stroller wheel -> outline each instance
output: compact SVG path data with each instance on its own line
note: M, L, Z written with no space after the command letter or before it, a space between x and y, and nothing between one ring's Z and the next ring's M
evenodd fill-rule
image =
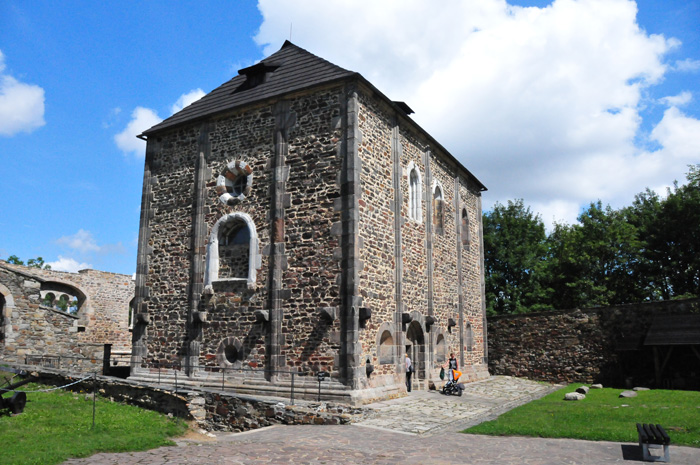
M463 392L463 390L461 389L457 389L457 394L458 396L462 396Z

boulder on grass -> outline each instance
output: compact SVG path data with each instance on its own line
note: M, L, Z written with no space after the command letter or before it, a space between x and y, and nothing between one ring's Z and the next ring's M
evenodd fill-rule
M638 394L634 391L630 391L628 390L620 393L619 397L622 398L630 398L638 396L636 395Z
M585 394L583 395L588 394L589 390L590 389L586 386L581 386L576 389L576 393Z
M646 391L650 390L649 388L645 387L635 387L634 386L633 391Z
M602 389L603 387L603 385L601 384L592 384L591 387L591 389Z
M573 392L565 394L565 400L582 400L586 398L585 394L580 393L576 392Z

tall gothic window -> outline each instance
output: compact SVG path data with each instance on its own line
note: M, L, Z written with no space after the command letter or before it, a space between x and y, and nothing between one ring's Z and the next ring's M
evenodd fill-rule
M444 234L444 200L442 190L439 185L436 185L434 189L433 198L433 223L435 227L435 232L438 234Z
M409 176L409 218L419 222L422 220L421 197L421 181L418 169L414 166L410 171Z
M469 248L471 244L471 237L469 219L468 214L466 208L463 207L461 215L461 237L462 243L464 247Z

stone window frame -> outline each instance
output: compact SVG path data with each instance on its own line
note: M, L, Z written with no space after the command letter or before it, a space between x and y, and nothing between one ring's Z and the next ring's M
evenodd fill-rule
M446 204L445 199L445 190L440 181L434 178L431 188L431 200L433 203L433 216L432 220L435 227L435 233L440 234L444 234L445 220L445 208ZM439 197L435 197L439 192Z
M261 266L261 255L259 249L259 240L254 222L248 214L241 212L234 212L225 215L217 221L212 229L207 247L207 252L205 272L205 293L213 294L213 284L216 282L246 282L248 289L254 289L256 285L256 279L257 271ZM244 222L249 232L249 253L247 278L219 278L219 231L221 227L230 221L240 221Z
M76 316L81 314L87 300L86 294L81 290L72 284L69 284L61 280L52 280L41 282L40 291L40 305L46 308ZM60 300L66 300L69 304L64 312L57 303ZM52 294L51 305L47 305L46 297Z
M244 358L244 346L238 338L230 336L221 340L216 350L216 358L221 368L241 368ZM229 361L226 355L226 351L227 347L234 347L237 353L237 359L233 362Z
M380 327L377 332L376 346L377 350L377 358L379 364L391 364L395 363L397 351L396 348L394 331L392 331L392 326L389 322L385 322ZM388 355L382 352L383 342L387 340L387 332L389 338L391 338L390 350Z
M219 196L219 201L223 204L229 206L233 205L238 202L242 201L251 193L253 180L252 169L248 164L241 160L235 160L228 163L221 174L217 177L216 186L216 192ZM238 193L235 188L242 177L245 177L245 187ZM229 190L233 191L233 195L230 191Z
M420 170L414 161L410 161L406 169L406 175L408 182L408 205L409 219L418 223L422 223L423 208L422 203L422 186L423 182ZM414 172L416 176L413 178Z

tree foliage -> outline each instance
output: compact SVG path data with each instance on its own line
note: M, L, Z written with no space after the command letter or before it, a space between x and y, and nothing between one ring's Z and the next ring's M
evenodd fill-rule
M492 314L519 313L538 308L545 299L545 292L539 280L546 251L546 239L545 228L540 218L531 211L529 207L525 207L521 199L514 202L509 201L507 206L497 203L492 211L484 215L484 239L487 294L493 297L487 301L487 311Z
M648 189L637 195L631 206L615 210L599 201L591 203L579 216L576 225L557 224L547 236L542 221L520 200L509 202L507 206L497 203L493 210L484 214L484 238L487 311L492 314L520 313L548 309L562 309L613 305L645 301L700 296L700 165L690 166L686 184L669 189L665 198Z
M36 258L32 258L27 260L26 266L35 268L51 270L51 266L45 263L42 257L38 257ZM11 255L6 259L7 263L25 266L25 262L15 255Z

